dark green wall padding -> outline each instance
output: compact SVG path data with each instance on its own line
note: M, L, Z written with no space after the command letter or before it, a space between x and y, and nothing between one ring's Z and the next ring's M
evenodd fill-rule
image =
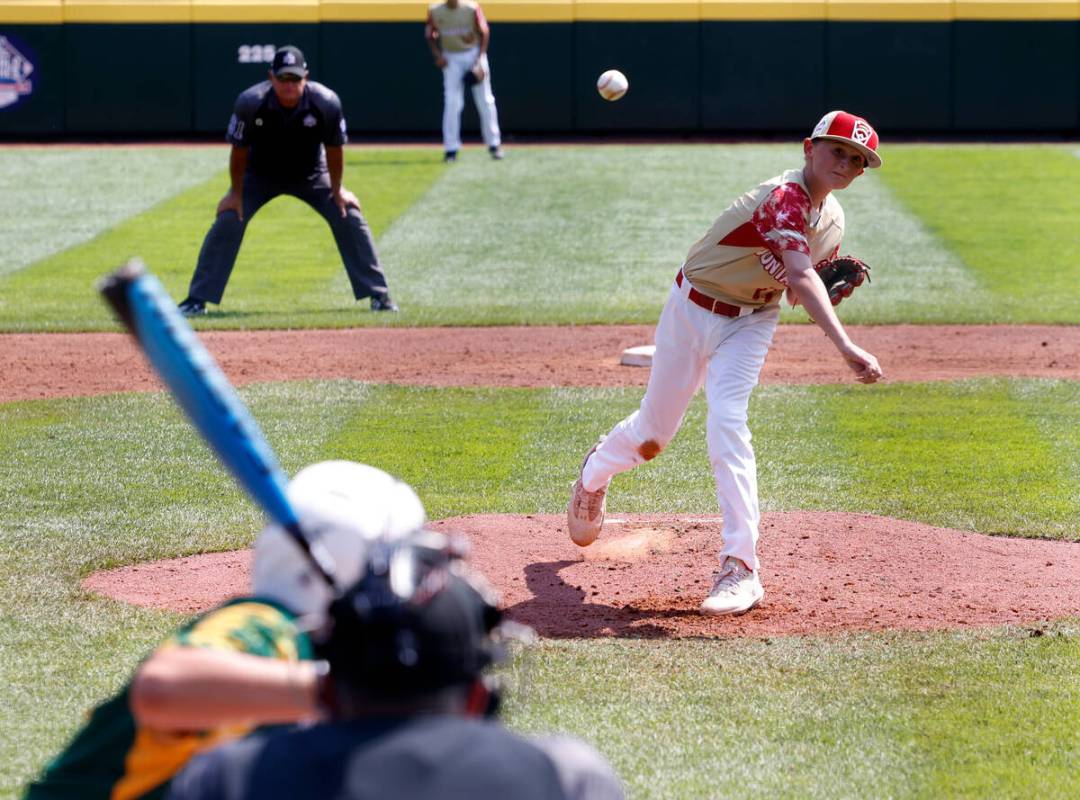
M1080 20L848 22L807 21L503 22L492 25L491 63L502 128L507 134L617 132L741 133L802 131L828 108L846 108L866 116L884 132L932 132L966 134L1030 132L1069 136L1080 132ZM427 134L439 138L443 86L425 45L422 25L410 22L249 23L85 23L0 25L0 35L27 50L34 63L33 95L0 110L0 137L223 133L236 93L266 76L265 54L283 43L296 43L307 54L313 77L340 93L352 134ZM630 77L631 91L617 103L604 102L594 90L596 76L614 66ZM475 131L475 113L467 100L465 130Z

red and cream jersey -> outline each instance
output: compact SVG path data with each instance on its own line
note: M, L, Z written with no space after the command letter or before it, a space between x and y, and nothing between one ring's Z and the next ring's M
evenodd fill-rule
M438 39L441 49L445 52L462 52L477 46L480 42L480 35L486 28L487 24L479 5L472 0L460 0L459 6L453 9L444 3L432 5L429 9L428 18L428 25L438 33Z
M805 184L801 170L790 170L764 183L736 199L716 220L706 235L691 247L683 267L684 275L698 291L730 304L749 307L777 304L787 284L786 269L782 260L785 250L806 253L814 265L837 255L844 230L844 215L838 201L830 193L818 209L812 209L809 191Z

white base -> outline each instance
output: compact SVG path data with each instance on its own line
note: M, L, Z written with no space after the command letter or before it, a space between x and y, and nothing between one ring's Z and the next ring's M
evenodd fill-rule
M620 364L630 366L651 367L653 357L655 350L655 345L643 345L629 348L623 351Z

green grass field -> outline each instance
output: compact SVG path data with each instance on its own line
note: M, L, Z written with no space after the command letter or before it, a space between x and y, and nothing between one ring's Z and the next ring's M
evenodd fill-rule
M275 200L253 219L222 305L197 325L202 328L330 327L369 325L652 323L681 259L730 199L762 178L791 167L799 150L779 145L522 148L498 165L473 152L448 171L433 151L348 150L346 183L358 193L374 230L392 288L405 312L397 318L374 317L354 302L325 222L291 197ZM1074 284L1080 248L1072 223L1080 216L1080 198L1065 188L1080 177L1080 162L1068 147L986 147L892 146L886 169L869 172L841 195L847 218L846 248L872 264L873 284L843 305L848 322L1077 322L1080 317ZM183 297L216 203L228 184L224 169L186 189L215 153L225 163L225 148L145 149L137 151L143 162L138 187L174 186L174 195L145 190L147 209L131 212L131 203L98 191L102 166L72 168L62 196L112 204L81 221L76 244L70 215L58 215L51 230L37 217L33 231L0 228L6 244L0 264L0 331L111 329L113 323L90 288L100 275L130 255L141 255L178 300ZM0 175L31 175L22 150L0 154ZM30 208L47 207L54 189L25 180ZM45 151L29 160L45 170L63 155ZM161 156L160 175L149 174L153 153ZM1035 213L1035 197L1055 198ZM805 321L802 311L785 313L787 321ZM26 217L13 208L7 219Z
M634 798L754 797L1068 797L1080 794L1080 619L1038 625L936 633L889 633L710 641L572 640L544 642L513 662L508 722L521 731L565 730L589 738L613 761ZM274 201L252 224L224 304L196 326L222 328L528 323L654 322L675 267L732 195L792 164L794 147L692 145L512 149L500 164L473 150L448 169L434 151L349 149L347 182L361 197L403 312L390 321L353 302L323 221L291 200ZM250 545L261 519L163 394L0 403L0 726L0 797L11 797L66 740L89 707L115 689L179 617L100 599L79 589L80 578L103 567ZM996 379L907 385L760 387L750 405L765 510L828 509L868 512L979 532L1080 541L1080 388L1076 382ZM846 322L1080 322L1074 283L1080 275L1080 239L1062 234L1080 214L1071 185L1080 175L1080 161L1067 146L893 146L881 173L862 177L845 195L849 250L874 264L873 281L840 309ZM638 403L639 389L440 389L315 380L250 386L242 392L289 473L319 458L347 457L378 465L414 484L433 518L469 513L560 513L582 450ZM114 330L92 287L95 280L129 255L141 255L179 299L224 183L225 148L140 148L138 173L103 187L125 151L0 150L0 175L20 196L0 195L0 208L56 209L31 229L0 226L0 331ZM610 501L615 512L715 512L704 446L704 403L698 398L668 453L618 480ZM35 167L63 166L66 184L35 182ZM1039 197L1054 197L1052 208L1033 209Z

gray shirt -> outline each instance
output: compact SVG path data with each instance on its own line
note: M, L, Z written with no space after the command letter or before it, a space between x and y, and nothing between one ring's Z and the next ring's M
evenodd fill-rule
M227 744L196 757L172 783L169 800L282 800L300 797L335 798L339 800L429 800L505 800L623 800L624 791L613 770L593 748L581 741L564 736L533 740L516 735L497 722L454 715L427 714L410 717L375 717L260 733Z

